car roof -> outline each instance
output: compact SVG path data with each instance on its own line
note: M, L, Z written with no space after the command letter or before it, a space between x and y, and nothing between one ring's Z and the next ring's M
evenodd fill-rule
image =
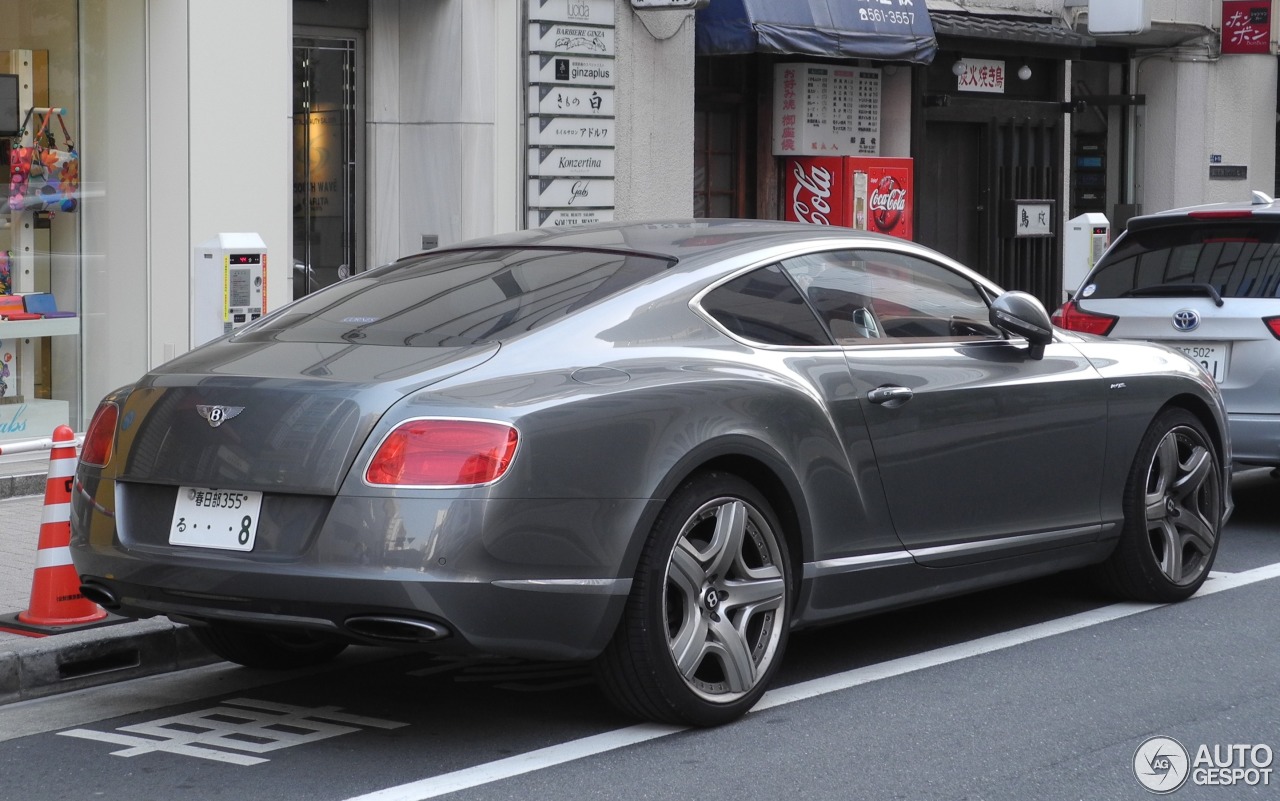
M882 234L835 226L825 226L806 223L764 220L692 218L603 223L562 228L524 230L460 242L428 252L466 251L479 248L508 247L582 248L631 251L683 261L693 260L710 251L721 257L777 245L838 238L862 239L867 244L903 241Z
M1175 208L1133 217L1127 221L1126 230L1138 231L1161 227L1171 224L1185 223L1189 218L1206 222L1217 220L1244 220L1248 219L1271 222L1280 221L1280 202L1261 192L1255 190L1251 201L1234 201L1204 204Z

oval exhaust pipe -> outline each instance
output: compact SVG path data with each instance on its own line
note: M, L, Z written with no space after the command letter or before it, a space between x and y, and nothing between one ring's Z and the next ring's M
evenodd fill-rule
M410 618L381 615L364 615L348 618L345 623L345 628L354 634L370 639L398 643L423 643L444 639L450 635L448 628L438 623Z
M85 583L80 585L79 590L84 597L107 610L116 610L120 608L121 604L120 600L111 589L92 583Z

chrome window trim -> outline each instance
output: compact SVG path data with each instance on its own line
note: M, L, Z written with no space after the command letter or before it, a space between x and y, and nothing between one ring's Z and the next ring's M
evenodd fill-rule
M953 264L926 257L908 248L901 250L884 246L882 242L869 242L861 243L831 239L808 242L800 246L773 248L768 257L756 260L717 279L696 293L689 301L689 308L707 323L733 341L755 349L784 352L844 351L851 348L860 349L876 347L908 348L953 347L959 344L977 344L1026 341L1016 337L939 339L923 341L891 341L841 344L837 342L827 345L779 345L748 339L730 331L702 306L704 298L724 285L758 269L763 269L790 258L842 250L877 250L919 258L951 271L974 284L989 307L994 297L1001 291L986 279L957 263ZM797 291L824 330L826 326L810 302L797 287Z

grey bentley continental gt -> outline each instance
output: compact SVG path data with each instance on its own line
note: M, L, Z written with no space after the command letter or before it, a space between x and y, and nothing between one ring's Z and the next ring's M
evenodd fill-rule
M1172 348L1058 330L1036 298L1001 289L951 259L911 242L840 228L760 221L684 220L518 232L434 250L338 282L170 362L104 398L86 433L72 500L72 553L85 596L126 617L164 616L186 623L215 654L250 667L296 667L328 660L351 643L592 663L605 693L625 712L652 720L714 726L743 714L764 694L796 629L1065 570L1124 597L1165 602L1187 598L1206 580L1229 512L1231 451L1219 389L1202 368Z

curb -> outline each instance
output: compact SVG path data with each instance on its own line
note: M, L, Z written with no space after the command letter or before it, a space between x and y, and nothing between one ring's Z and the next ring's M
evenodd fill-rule
M18 638L0 643L0 704L40 698L120 681L195 667L220 661L194 638L187 626L159 618L126 622L37 638Z
M0 705L50 696L142 677L196 667L221 661L195 639L187 626L158 617L144 620L129 620L77 630L62 631L41 637L0 635ZM44 495L48 478L47 469L36 472L0 475L0 499Z
M0 476L0 499L40 495L44 493L47 481L47 472Z

